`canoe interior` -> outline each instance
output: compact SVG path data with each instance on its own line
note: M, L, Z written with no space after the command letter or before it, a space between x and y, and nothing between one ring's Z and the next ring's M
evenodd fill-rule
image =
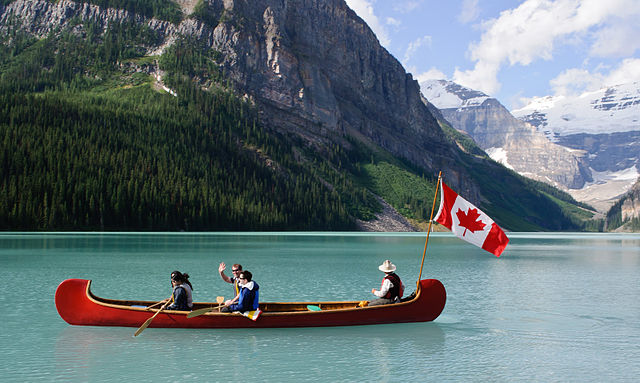
M307 306L310 305L318 306L323 311L341 310L358 308L361 301L328 301L324 302L261 302L259 306L263 313L308 312ZM118 300L101 298L95 295L90 291L90 282L87 287L87 295L97 303L121 308L126 307L135 310L146 310L146 307L153 305L158 302L150 301ZM193 306L193 310L209 307L216 307L219 305L214 302L194 302ZM417 298L415 296L413 299L406 301L406 303L410 303ZM159 305L151 309L153 310L159 308ZM136 306L144 306L142 307L134 307ZM211 313L218 312L216 310Z

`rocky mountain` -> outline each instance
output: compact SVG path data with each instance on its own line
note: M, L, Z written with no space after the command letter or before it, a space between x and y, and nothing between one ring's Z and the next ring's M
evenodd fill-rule
M529 105L513 111L513 115L521 120L529 123L545 134L550 141L572 150L585 153L585 158L591 178L587 183L572 194L578 199L601 207L608 207L630 189L640 174L640 83L636 82L602 89L575 97L544 97L533 100Z
M367 193L349 191L350 184L369 186L363 166L383 160L421 176L433 177L443 170L447 182L472 202L480 206L508 229L535 230L542 228L552 230L577 228L576 224L561 212L561 207L534 186L496 163L460 150L454 139L443 131L422 98L419 85L397 60L382 47L369 27L341 0L218 0L182 1L156 0L151 8L143 1L75 1L18 0L0 2L0 32L9 48L3 56L9 62L20 55L35 54L41 46L28 39L18 39L23 34L42 40L59 35L60 44L70 41L96 49L99 56L108 58L115 66L92 64L99 69L84 67L80 60L63 60L64 46L43 59L38 79L62 74L45 85L66 92L89 87L92 93L128 89L150 80L145 75L153 76L154 88L169 90L178 108L194 108L190 100L198 103L198 113L208 108L200 101L219 88L229 89L257 110L260 126L242 133L263 140L266 134L292 151L285 159L294 158L302 167L315 163L319 170L302 179L316 181L335 194L337 211L356 211ZM239 146L228 149L250 158L282 182L290 180L295 165L274 161L265 147L257 150L243 136L235 136ZM37 87L24 86L23 92L30 94ZM112 79L105 81L102 72L108 69ZM196 88L186 88L185 80L197 84ZM254 209L268 209L268 205L261 202ZM412 205L408 199L395 209ZM337 180L331 181L326 174L333 174ZM114 78L120 72L126 80ZM185 68L192 62L197 68ZM127 36L138 36L130 42ZM119 43L123 48L113 49Z
M550 141L533 126L515 118L511 114L499 101L481 92L466 88L450 81L442 80L430 80L421 83L421 89L426 99L440 110L444 118L452 124L455 129L466 133L493 159L527 177L542 181L564 189L579 189L592 179L586 163L583 152L566 148Z
M606 220L607 230L623 231L636 232L640 230L640 181L637 181L632 188L621 197L619 201L614 204L607 214Z
M353 134L362 136L387 149L427 168L441 169L454 176L459 170L448 166L457 153L439 129L435 120L421 102L418 84L379 43L370 28L341 0L304 0L290 2L249 0L204 1L208 20L216 20L216 26L195 18L186 18L177 25L167 21L148 19L127 11L65 0L57 2L18 0L10 3L1 15L0 22L5 26L12 25L40 37L80 19L97 22L105 28L111 23L127 20L143 23L160 34L161 40L146 49L148 55L157 55L181 36L190 36L206 44L208 48L221 53L221 65L235 86L260 105L264 119L273 127L304 136L310 142L321 142L331 137ZM427 157L422 154L427 148L431 154Z

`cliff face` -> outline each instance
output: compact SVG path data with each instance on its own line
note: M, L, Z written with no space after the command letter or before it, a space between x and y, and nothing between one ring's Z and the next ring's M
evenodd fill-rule
M636 184L636 186L627 194L621 207L622 218L623 222L631 219L640 217L640 184Z
M215 28L213 46L224 53L227 73L263 107L265 119L273 126L300 134L313 141L344 135L363 137L400 156L431 170L443 167L457 154L447 141L432 116L421 102L419 85L385 49L381 47L372 31L342 0L252 1L224 1L225 11L234 21L242 17L243 31L237 31L232 23L220 24Z
M618 202L607 212L606 223L607 229L623 232L631 232L639 230L640 216L640 180L632 186L628 192L624 194Z
M574 189L581 188L586 182L591 180L588 168L583 159L584 152L572 151L550 142L532 126L516 119L496 99L488 99L480 105L472 108L466 108L461 111L449 109L443 110L443 116L456 127L469 133L492 158L515 170L522 175L545 182L564 189Z
M625 194L622 199L621 211L622 221L626 222L632 219L636 219L640 218L640 182L636 182L629 192Z
M551 142L533 126L517 119L497 100L481 93L444 80L432 80L422 84L423 94L440 109L443 117L457 129L466 132L484 150L495 160L525 176L548 183L563 189L578 189L592 179L582 151L568 149Z

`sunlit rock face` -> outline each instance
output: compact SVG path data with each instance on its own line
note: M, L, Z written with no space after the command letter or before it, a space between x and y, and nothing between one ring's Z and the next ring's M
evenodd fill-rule
M497 100L482 93L445 80L431 80L421 83L422 91L426 99L440 109L444 117L457 129L466 133L495 160L525 176L545 182L564 189L579 189L592 179L582 151L569 149L551 142L533 126L516 118Z

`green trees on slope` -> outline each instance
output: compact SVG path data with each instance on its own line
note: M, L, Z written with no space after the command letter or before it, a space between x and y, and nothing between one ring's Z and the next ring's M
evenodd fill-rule
M4 46L0 47L0 141L0 229L29 230L349 230L354 228L353 219L370 211L368 197L342 174L332 168L315 168L313 153L309 151L307 161L296 160L292 149L297 144L290 139L262 130L254 110L220 85L207 91L183 74L192 71L208 74L209 81L218 80L212 52L187 52L188 60L175 60L184 47L179 44L159 60L168 72L167 83L178 91L178 97L154 91L151 76L126 70L128 59L140 57L132 41L148 38L147 31L140 27L136 36L122 37L129 29L116 26L109 32L93 41L67 33L41 41L22 39L23 47Z

